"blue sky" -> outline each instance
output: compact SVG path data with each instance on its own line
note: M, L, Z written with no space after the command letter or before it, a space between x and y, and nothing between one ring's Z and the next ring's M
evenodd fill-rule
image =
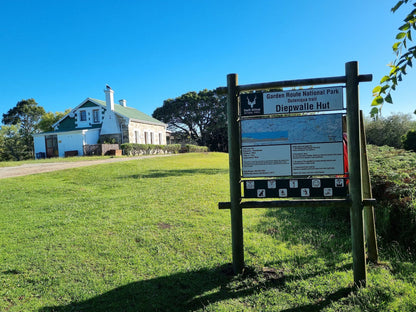
M115 100L126 99L128 105L150 114L168 98L174 98L186 92L213 88L226 85L226 74L238 72L240 84L345 75L345 62L358 60L361 74L373 74L373 82L360 84L361 108L368 114L372 97L371 91L389 70L387 65L394 57L391 47L398 28L408 9L402 8L394 14L389 10L397 1L361 0L288 1L264 0L253 1L201 0L178 1L100 0L29 0L0 0L0 90L2 98L0 102L0 117L22 99L33 98L48 111L56 112L75 107L88 97L104 100L104 87L107 83L115 90ZM382 115L387 116L392 112L412 113L416 108L416 68L410 71L393 95L394 105L385 104Z

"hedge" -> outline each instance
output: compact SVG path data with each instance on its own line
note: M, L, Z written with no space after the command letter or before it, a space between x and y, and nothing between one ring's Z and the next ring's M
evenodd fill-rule
M124 155L128 155L132 156L137 155L141 155L146 154L144 155L157 154L175 154L179 152L181 148L180 144L161 145L149 144L141 144L129 143L125 143L120 145Z

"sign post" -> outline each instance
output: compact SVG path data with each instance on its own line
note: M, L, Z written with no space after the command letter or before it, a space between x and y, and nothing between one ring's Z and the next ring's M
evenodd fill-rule
M242 210L240 206L241 198L240 173L240 144L239 140L238 109L238 89L237 91L238 78L238 74L229 74L227 77L228 96L227 103L228 140L229 163L231 214L232 242L233 267L234 273L237 274L241 273L244 267L243 233L242 214Z
M363 215L363 208L371 206L376 200L362 197L371 195L368 185L362 186L363 161L361 148L365 150L361 130L358 87L359 82L372 81L372 75L358 75L358 62L345 63L345 76L264 83L247 85L238 85L238 74L228 74L227 79L227 87L218 88L217 93L228 93L227 110L230 181L230 202L219 203L219 209L231 209L233 269L235 274L241 273L244 267L243 233L242 208L262 208L314 206L343 206L350 207L354 282L357 286L366 286L366 266ZM343 111L343 86L261 93L257 91L274 88L293 87L329 84L345 84L347 104L346 116L348 143L349 184L346 177L338 177L345 174L344 165L344 135L342 131L343 112L327 114L328 111ZM372 260L378 261L375 240L375 229L367 231L367 242L371 242ZM278 198L273 201L243 201L244 198ZM273 117L280 114L286 114L290 117ZM245 91L256 91L255 93L239 94ZM374 226L374 222L366 222L366 226ZM244 197L241 193L242 183L244 188Z

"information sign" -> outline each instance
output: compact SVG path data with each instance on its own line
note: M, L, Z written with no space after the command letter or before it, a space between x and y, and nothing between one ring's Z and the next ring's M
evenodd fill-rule
M343 174L344 168L343 164L342 121L342 114L333 114L329 115L315 115L261 119L246 119L241 121L242 163L242 177L269 177L311 175L328 175Z
M343 104L343 87L330 87L326 88L319 88L296 90L281 91L277 92L242 94L240 94L241 112L242 116L264 115L273 114L282 114L331 111L344 109Z

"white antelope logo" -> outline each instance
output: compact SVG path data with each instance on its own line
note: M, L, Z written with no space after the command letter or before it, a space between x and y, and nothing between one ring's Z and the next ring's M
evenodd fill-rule
M253 108L256 104L256 98L255 96L253 101L250 101L249 97L248 99L247 97L248 103L248 104L252 110Z

